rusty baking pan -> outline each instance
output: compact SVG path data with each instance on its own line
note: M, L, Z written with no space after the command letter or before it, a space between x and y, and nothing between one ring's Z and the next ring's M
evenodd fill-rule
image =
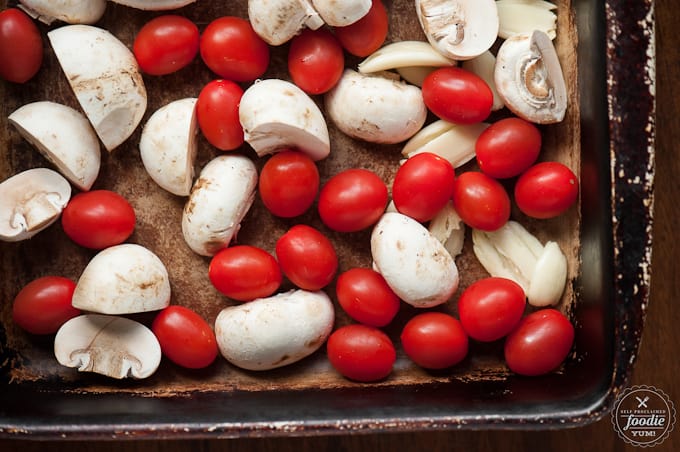
M1 437L55 439L220 437L331 434L353 432L464 428L550 428L583 425L607 414L619 392L627 385L636 357L649 291L654 141L654 62L652 1L557 0L558 34L555 42L567 82L569 106L564 122L542 127L544 139L543 159L556 159L572 165L580 175L581 193L578 205L556 220L530 221L517 212L512 213L540 238L556 240L568 256L569 282L559 307L575 324L576 338L572 351L559 371L533 379L512 374L502 362L502 343L472 344L467 360L447 371L426 372L409 361L399 347L399 330L415 311L404 305L394 322L384 329L396 343L399 357L389 378L374 384L354 383L339 376L328 363L324 348L298 363L271 372L247 372L220 359L202 371L183 370L165 359L156 373L147 379L119 381L59 366L53 355L53 336L34 336L23 331L12 322L12 301L21 287L34 278L52 273L76 280L93 254L69 241L58 222L29 240L16 243L0 242L0 433ZM180 220L184 199L163 191L150 180L139 160L139 129L113 153L102 152L102 169L94 187L115 190L129 199L137 211L137 226L129 241L149 247L166 263L173 290L172 303L191 307L212 323L220 309L232 303L212 289L205 274L209 260L192 253L181 239ZM26 169L49 165L8 123L8 114L31 101L51 100L79 108L46 38L44 65L36 77L24 85L0 83L0 180ZM275 239L291 226L302 221L326 231L339 252L341 269L369 265L368 232L342 234L325 230L314 210L288 221L272 217L257 198L237 239L273 251ZM390 183L400 157L400 145L377 146L351 140L330 125L332 154L319 163L322 182L344 167L369 167ZM214 77L198 58L189 67L166 77L143 77L150 97L144 122L153 111L171 100L194 96ZM145 12L110 3L99 24L131 46L137 29L159 13ZM411 0L386 1L391 23L388 40L423 39ZM211 19L224 15L246 16L246 2L213 2L201 0L178 11L204 28ZM457 262L462 275L459 291L485 273L472 254L469 236ZM286 77L286 45L274 49L266 77ZM200 136L197 169L218 153ZM351 320L338 308L336 327ZM455 301L437 309L456 314ZM263 164L246 145L240 152ZM43 34L62 24L39 25ZM134 317L149 324L153 314ZM2 9L17 2L0 1ZM327 293L334 295L333 283Z

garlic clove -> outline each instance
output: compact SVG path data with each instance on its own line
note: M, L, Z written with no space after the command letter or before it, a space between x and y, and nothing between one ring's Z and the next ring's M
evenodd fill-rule
M402 150L402 155L410 157L423 152L428 152L436 154L450 162L456 168L461 166L475 157L475 144L479 135L490 125L486 123L479 123L467 125L454 124L443 120L438 120L424 128L410 139Z
M408 67L402 67L396 68L397 72L402 79L411 84L420 87L422 87L425 79L430 73L437 69L437 67L419 66L410 66Z
M430 234L442 243L452 257L458 256L462 251L464 243L465 231L465 225L453 206L452 202L449 202L430 221L428 228Z
M545 246L542 254L537 261L530 282L527 293L528 302L533 306L542 307L553 305L558 303L565 288L567 275L567 260L556 242L548 242Z
M493 98L492 111L498 111L504 107L504 103L496 88L494 77L496 58L489 50L472 59L464 61L461 68L471 71L483 79L487 83L493 94Z
M447 58L437 51L428 42L420 41L401 41L388 44L380 48L361 62L358 66L359 73L371 73L403 67L421 66L428 67L442 67L455 65L455 61Z
M498 11L499 21L499 38L506 39L516 34L525 33L530 33L535 30L539 30L547 34L551 40L556 37L557 17L554 11L557 7L554 4L540 0L527 0L523 1L515 0L498 0L496 3Z

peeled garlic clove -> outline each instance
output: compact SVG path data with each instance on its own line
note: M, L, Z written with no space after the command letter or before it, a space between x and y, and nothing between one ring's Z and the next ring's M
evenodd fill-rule
M437 67L417 66L411 66L409 67L402 67L396 68L397 72L402 79L411 84L420 87L422 87L425 79L430 73L437 69Z
M429 232L438 240L443 244L452 257L455 257L461 253L464 244L465 230L465 226L462 220L454 208L452 202L448 202L445 206L430 222L428 228Z
M534 306L543 307L558 303L565 288L567 275L567 261L565 256L559 247L556 242L548 242L545 246L542 254L537 261L528 289L527 296L529 303Z
M553 11L557 8L554 4L540 0L526 0L522 1L514 0L497 0L496 5L498 10L499 24L499 38L506 39L513 35L521 33L530 33L535 30L539 30L545 33L552 39L556 38L557 16Z
M493 98L492 111L496 111L501 109L504 107L504 103L497 90L495 85L494 74L496 58L489 50L472 59L464 61L461 68L471 71L483 79L487 83L493 94Z
M362 61L358 66L359 73L371 73L398 68L405 67L421 66L428 67L442 67L455 65L455 61L445 57L431 46L428 42L420 41L401 41L388 44L379 49Z

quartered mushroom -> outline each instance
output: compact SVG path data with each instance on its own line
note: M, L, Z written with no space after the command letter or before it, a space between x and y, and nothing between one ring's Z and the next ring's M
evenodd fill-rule
M496 3L499 19L499 38L506 39L513 35L521 33L529 33L535 30L539 30L544 32L552 39L556 38L557 16L554 11L558 7L550 2L542 0L497 0Z
M148 377L156 371L160 363L162 355L160 345L152 331L141 323L124 317L93 314L87 314L70 319L61 326L54 339L54 353L57 360L61 365L77 369L82 372L92 372L118 379L129 377L140 379Z
M186 196L190 194L194 173L194 163L196 155L197 125L195 113L196 98L187 98L170 102L153 113L144 126L139 145L142 162L149 176L162 188L178 196Z
M49 25L56 20L71 24L93 24L100 20L105 12L107 4L107 0L20 0L20 7L30 16L39 20L44 23Z
M325 23L334 27L341 27L350 25L356 22L366 15L372 6L372 0L344 0L340 1L334 0L312 0L312 4L314 8L319 14Z
M400 41L388 44L382 47L363 60L358 66L358 71L365 74L400 68L419 67L439 67L452 66L457 63L453 60L449 59L433 48L433 46L427 42L421 41Z
M80 190L87 191L92 187L99 173L101 160L99 139L86 117L78 111L68 106L48 101L41 101L24 105L10 114L8 119L25 139L38 149L45 158L55 165L60 172Z
M557 123L564 119L568 101L566 86L561 66L555 49L549 36L540 30L534 32L514 35L505 40L498 50L494 75L495 85L506 106L519 117L529 121L541 124Z
M432 45L446 57L457 60L466 60L477 56L491 48L498 36L499 24L498 14L495 0L415 0L416 12L423 31Z
M496 58L490 51L486 51L473 59L467 60L462 63L462 68L474 73L484 80L491 90L493 94L493 102L491 110L494 111L498 111L504 107L504 103L496 88L494 77L496 61Z
M312 4L310 0L248 0L248 17L255 32L266 42L271 45L276 46L286 43L306 27L315 30L324 25L324 21Z
M134 131L144 115L147 104L147 93L135 57L128 47L106 30L89 25L69 25L52 30L47 34L61 67L83 110L107 150L111 151L126 140Z
M195 2L198 0L109 0L115 3L138 9L156 11L177 9Z
M71 187L68 181L57 172L47 168L34 168L19 173L3 181L0 185L0 240L14 242L28 239L53 224L58 218L71 197Z

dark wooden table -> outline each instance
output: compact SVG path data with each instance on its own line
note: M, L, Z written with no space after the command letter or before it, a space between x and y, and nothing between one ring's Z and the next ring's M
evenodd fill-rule
M651 298L640 351L634 370L632 384L643 384L663 388L680 411L680 361L675 354L680 346L680 328L676 323L680 318L677 307L680 302L680 273L679 269L680 243L675 229L679 221L677 202L680 197L680 89L680 48L677 44L677 28L680 23L680 11L677 7L677 0L656 0L657 33L657 134L653 265ZM576 429L536 432L504 431L478 432L430 432L299 438L186 441L71 442L51 443L10 440L0 440L0 451L42 452L117 451L152 451L190 452L227 450L240 451L256 450L285 452L312 451L452 451L456 450L477 451L525 451L529 450L564 451L594 450L605 451L637 450L618 439L608 416L597 423ZM669 439L652 450L680 450L680 424L676 426Z

